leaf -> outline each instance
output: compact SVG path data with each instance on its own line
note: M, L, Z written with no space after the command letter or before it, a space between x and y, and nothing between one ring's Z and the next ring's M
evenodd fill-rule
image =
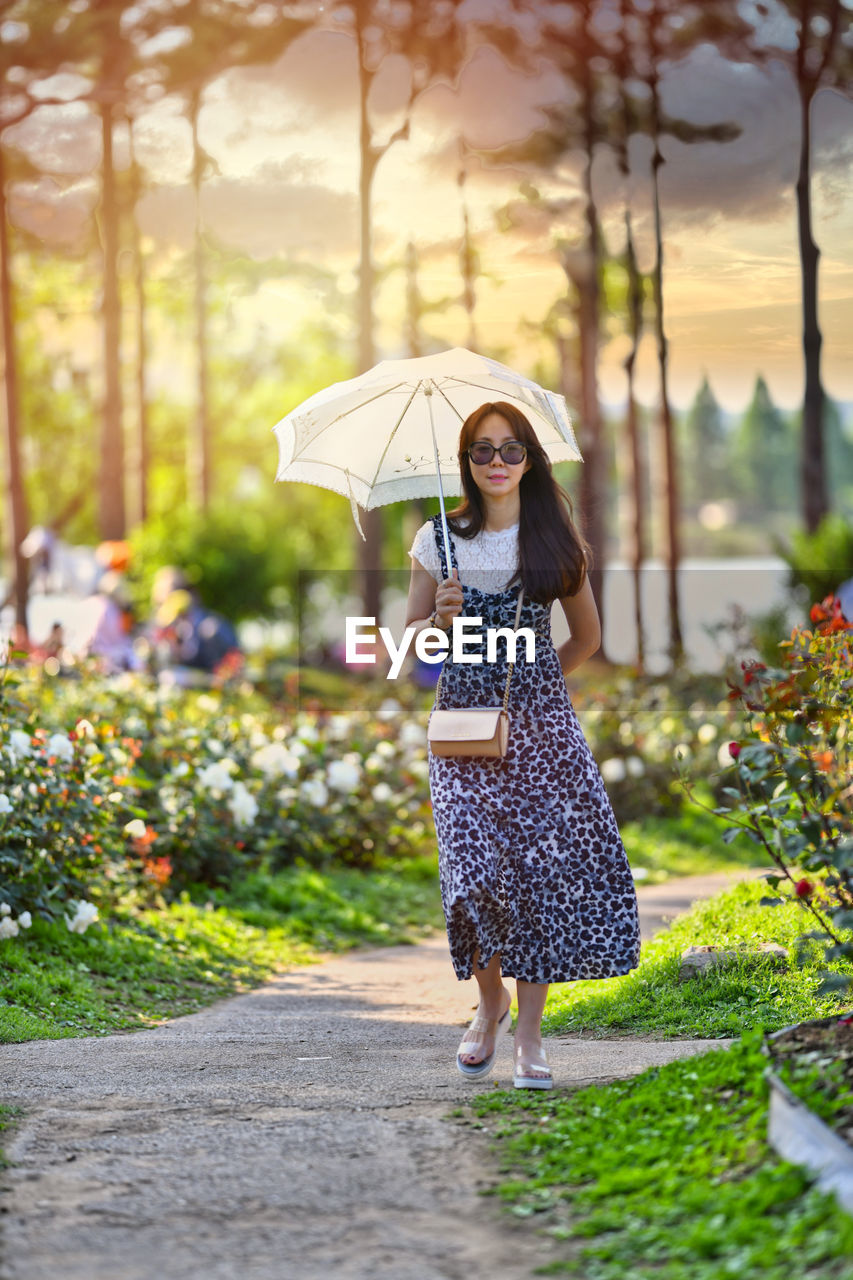
M821 996L844 993L850 990L853 980L848 976L841 974L828 972L823 975L815 993Z
M759 905L770 907L774 907L785 903L786 899L779 897L768 897L764 896L759 899Z
M729 827L722 834L722 839L725 844L729 845L745 828L740 827Z

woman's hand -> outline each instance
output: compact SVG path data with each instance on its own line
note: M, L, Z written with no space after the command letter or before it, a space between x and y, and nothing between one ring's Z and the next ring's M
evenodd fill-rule
M437 587L435 597L435 624L445 631L452 626L453 619L462 613L463 597L462 587L458 579L458 573L455 567L452 571L452 578L444 579Z

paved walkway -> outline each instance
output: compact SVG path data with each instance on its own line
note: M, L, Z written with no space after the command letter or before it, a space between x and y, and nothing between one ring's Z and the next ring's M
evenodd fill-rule
M27 1113L6 1149L15 1166L4 1175L1 1280L194 1280L404 1280L520 1280L549 1259L550 1244L511 1221L478 1193L492 1178L487 1136L446 1122L447 1113L473 1090L452 1067L455 1049L475 998L473 987L455 982L442 936L418 946L361 952L281 975L263 987L147 1032L0 1047L0 1097ZM708 1041L593 1040L582 1037L551 1038L547 1048L558 1084L575 1085L622 1076L706 1049ZM640 889L646 936L694 897L717 891L728 877L699 877L668 887ZM475 1089L510 1083L511 1039L505 1036L496 1071Z

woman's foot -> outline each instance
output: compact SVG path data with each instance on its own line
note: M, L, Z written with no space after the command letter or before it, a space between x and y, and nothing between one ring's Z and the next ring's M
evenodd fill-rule
M502 987L502 998L501 1011L496 1017L489 1017L483 1010L484 1002L481 994L481 1003L458 1048L456 1060L458 1069L465 1075L484 1075L490 1070L495 1056L497 1035L509 1028L511 1017L510 1012L511 994Z
M521 1040L516 1035L513 1082L516 1089L549 1089L553 1087L553 1081L541 1041Z

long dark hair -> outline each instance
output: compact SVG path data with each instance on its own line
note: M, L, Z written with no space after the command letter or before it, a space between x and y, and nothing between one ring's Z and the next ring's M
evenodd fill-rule
M528 597L543 603L577 594L592 563L591 549L574 524L571 497L553 478L551 462L542 448L530 423L521 411L508 402L484 403L466 419L461 429L458 453L464 496L462 503L448 514L448 524L456 536L472 538L484 528L485 506L482 495L473 478L467 451L484 419L493 412L504 418L516 438L527 446L527 458L531 464L520 481L519 552L520 577Z

